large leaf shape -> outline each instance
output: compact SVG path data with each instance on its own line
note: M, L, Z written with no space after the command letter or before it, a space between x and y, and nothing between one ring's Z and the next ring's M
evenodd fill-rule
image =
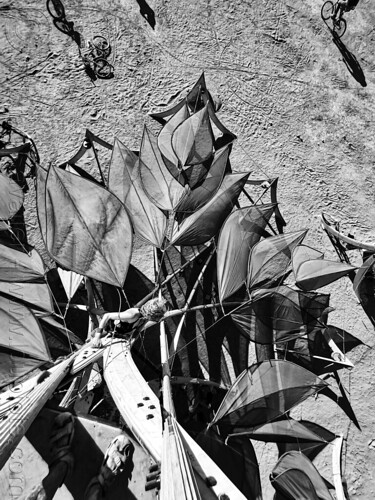
M46 361L50 361L50 357L41 327L35 316L31 310L22 304L5 297L0 296L0 323L1 327L0 334L0 346L25 354L29 355L36 359Z
M373 324L375 326L375 304L374 281L374 276L375 254L371 254L364 262L355 275L353 282L353 289L359 300L363 309Z
M303 453L296 451L289 451L280 458L271 473L270 480L275 489L288 497L303 500L333 500L324 480L319 473L313 464Z
M140 151L140 161L139 170L142 183L145 192L153 203L162 210L173 211L186 193L186 189L182 185L170 172L166 166L159 150L156 138L145 126Z
M248 275L248 280L247 284L249 289L262 286L270 286L287 273L290 268L293 249L302 242L308 230L301 230L294 232L270 237L258 242L252 249L249 260Z
M38 169L37 184L37 196L38 218L42 235L46 248L54 260L61 266L84 276L90 277L112 285L122 287L125 280L131 256L132 246L132 230L130 220L125 207L115 195L99 185L76 175L57 168L51 167L48 172L41 168Z
M0 245L0 281L9 282L26 282L43 283L45 282L44 277L45 269L43 261L37 251L33 249L28 253L18 251L13 248L10 248L4 245Z
M267 344L288 341L310 333L314 328L322 326L319 319L329 304L329 295L295 290L284 285L271 289L259 289L252 292L250 300L234 310L230 315L240 331L246 338L260 344Z
M342 277L354 271L357 268L346 263L331 261L323 259L323 254L319 251L303 245L295 247L292 256L292 260L293 270L297 286L304 290L314 290L329 284Z
M205 243L213 237L219 230L224 221L232 209L249 175L250 174L230 174L225 176L219 189L213 198L205 205L183 221L179 227L174 229L171 240L171 243L175 245L197 245Z
M282 360L268 360L251 366L239 376L224 398L218 410L212 423L220 423L230 431L235 429L244 431L248 428L263 424L279 418L294 407L312 395L328 386L326 382L313 373L293 363Z
M14 381L18 378L25 375L36 368L43 364L45 361L17 356L13 354L4 353L0 352L0 388L4 386L9 384Z
M229 215L222 228L219 237L217 247L217 274L219 289L219 296L221 301L236 292L242 285L246 283L248 262L251 248L259 241L263 234L266 226L274 211L275 205L271 204L266 204L262 205L255 205L235 210Z
M179 171L178 168L179 160L172 146L172 136L178 126L182 123L190 116L187 105L183 105L180 110L177 111L164 126L160 132L157 139L157 143L160 151L164 158L168 161L175 167L176 171L170 171L177 179L176 175Z
M108 187L123 202L131 217L135 233L149 243L159 248L162 246L166 231L167 219L163 212L156 206L151 201L144 191L141 181L139 171L139 162L138 157L116 138L114 144L109 172Z
M188 214L194 212L203 206L212 198L219 188L222 182L225 172L229 154L229 147L227 146L216 152L211 166L203 182L190 191L188 195L182 200L176 208L176 212Z
M20 186L15 182L7 176L0 172L0 219L7 220L14 216L22 206L24 197L23 192Z
M214 137L209 116L207 104L203 109L193 114L179 125L175 130L172 136L172 146L181 166L200 164L212 156L214 141Z
M323 333L327 333L341 351L347 355L355 347L363 343L353 335L335 326L329 325L326 327L316 329L309 334L308 337L301 337L289 342L285 346L284 355L284 359L291 361L302 366L319 375L326 373L330 373L334 370L344 369L346 366L332 360L332 350L328 343Z
M49 287L46 282L41 283L27 282L0 282L0 295L7 296L29 307L33 308L35 307L45 311L54 312L54 307L52 301L52 296Z
M205 80L204 74L203 72L198 80L194 85L188 94L180 101L167 110L161 112L153 113L149 115L160 123L163 124L169 119L177 113L185 104L194 112L198 111L204 107L208 100L212 100L207 88Z
M306 427L300 422L289 417L287 419L271 422L254 427L251 427L246 430L246 434L249 438L266 442L277 442L281 443L288 442L298 442L323 443L327 444L327 441L321 436L315 433L307 427Z

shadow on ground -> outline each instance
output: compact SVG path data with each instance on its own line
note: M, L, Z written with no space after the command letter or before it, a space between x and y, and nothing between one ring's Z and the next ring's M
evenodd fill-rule
M140 12L142 16L148 23L152 29L154 29L156 24L155 19L155 14L153 10L148 4L145 0L136 0L140 8Z
M343 58L343 60L348 70L355 80L359 82L362 87L366 87L367 85L366 81L365 76L361 67L356 58L347 48L334 30L330 30L333 37L333 41L339 50Z

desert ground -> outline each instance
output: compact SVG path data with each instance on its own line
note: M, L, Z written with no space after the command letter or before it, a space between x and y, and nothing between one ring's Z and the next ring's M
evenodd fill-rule
M0 0L0 46L1 80L0 121L11 119L14 126L28 133L37 144L42 164L61 163L75 154L83 140L86 128L110 143L116 136L131 149L138 150L145 123L158 130L148 114L165 108L185 94L204 71L209 91L222 101L219 118L237 136L231 156L232 170L251 171L251 179L279 178L278 200L289 231L309 228L305 242L324 252L326 258L338 259L320 224L320 213L324 211L340 221L343 232L352 234L360 241L375 242L374 168L375 52L375 10L371 0L361 0L355 11L346 14L347 30L339 42L335 42L331 32L321 17L322 0L260 0L256 1L180 0L68 0L64 2L67 19L73 22L85 42L97 35L105 36L113 47L109 60L114 68L114 79L93 81L85 74L77 46L70 38L56 29L43 1L25 0ZM296 410L298 416L308 416L334 432L343 432L346 438L343 460L343 470L350 499L370 500L375 497L375 447L370 446L375 437L374 329L359 304L347 277L321 290L331 293L331 303L335 310L330 316L330 323L345 329L361 339L366 344L355 349L350 356L355 368L341 375L362 430L357 430L340 409L322 397ZM267 477L276 460L276 445L256 444L261 469L265 500L271 500L274 492ZM153 275L144 253L149 250L138 241L132 262L147 274ZM30 213L27 220L33 244L41 248L35 213ZM325 477L331 481L331 457L324 455L315 463ZM85 162L89 170L94 161L92 155ZM26 203L33 203L32 187ZM103 166L108 165L109 157L102 156Z

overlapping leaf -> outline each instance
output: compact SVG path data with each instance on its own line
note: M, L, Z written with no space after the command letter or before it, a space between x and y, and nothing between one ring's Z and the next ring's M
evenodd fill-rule
M186 193L186 189L170 172L166 166L157 144L157 140L145 126L140 151L140 156L139 171L142 184L145 192L153 203L162 210L169 211L173 211Z
M259 241L269 220L273 213L275 205L271 204L256 205L235 210L229 216L222 227L218 241L217 248L217 273L219 289L219 296L221 301L234 293L246 282L248 263L251 248Z
M33 249L28 253L18 251L13 248L8 247L4 245L0 245L0 281L9 282L24 282L43 283L45 282L44 278L45 268L42 260L37 251Z
M311 461L303 454L297 451L291 451L286 453L279 459L270 476L270 480L275 489L288 497L303 500L333 500L324 480L319 473Z
M211 157L213 153L214 137L209 116L207 104L203 109L195 113L181 123L175 130L172 136L172 146L182 168L188 165L193 165L202 163Z
M7 176L0 172L0 219L7 220L14 216L22 206L24 197L23 192L20 186L15 182Z
M290 362L281 360L269 360L251 366L239 376L224 398L211 424L218 423L230 433L235 429L245 431L248 427L252 427L266 423L279 418L294 407L312 395L326 387L327 383L311 372Z
M270 237L258 242L252 249L249 260L248 275L247 285L249 289L270 286L282 277L287 274L290 269L293 249L302 242L308 230L301 230L294 232Z
M9 297L16 301L21 303L31 308L35 307L45 311L54 312L54 309L50 290L46 282L41 283L27 282L4 282L0 281L0 294L5 297Z
M323 443L327 443L322 437L303 425L302 423L289 417L287 419L270 422L254 427L249 427L246 431L246 436L252 439L268 442L296 442Z
M52 257L60 266L86 276L117 286L123 286L130 260L132 247L132 230L130 220L125 208L117 197L99 185L63 170L51 167L48 172L38 167L37 188L37 200L39 224L46 248Z
M110 167L108 181L108 187L124 204L130 214L135 233L142 238L151 244L157 247L161 247L165 236L167 221L166 217L162 211L156 206L151 201L144 191L140 178L139 171L139 162L136 155L117 139L115 140Z
M224 221L232 209L244 185L249 174L230 174L225 176L219 189L212 199L205 205L183 221L179 227L175 227L171 240L171 243L175 245L197 245L205 243L213 237L219 230Z
M324 335L326 329L330 337L341 351L346 354L356 347L363 343L353 335L342 329L331 325L326 326L322 325L320 329L310 332L307 338L303 337L288 342L283 353L286 359L302 366L319 375L344 368L342 364L335 362L331 356L333 351L328 345Z
M271 289L259 289L253 292L250 300L234 310L230 315L240 331L246 338L260 344L268 344L288 341L309 333L316 327L322 326L319 319L329 304L329 295L310 292L305 292L294 290L284 285Z
M330 261L323 259L323 254L317 250L304 245L300 245L295 248L292 255L292 260L293 270L297 286L304 290L315 290L327 285L344 276L354 271L357 268L346 263Z
M19 352L23 354L27 354L38 360L49 361L50 357L41 327L32 311L24 305L18 302L14 301L7 297L0 296L0 323L1 327L0 334L0 346L10 350Z
M37 359L30 358L26 358L23 356L18 356L11 354L0 352L0 388L11 383L20 377L26 375L30 372L44 363L44 361Z
M183 198L176 208L176 212L185 214L189 214L193 213L203 206L212 198L219 188L223 180L229 154L229 147L224 147L216 152L211 166L203 182L190 191L184 199Z
M179 175L181 175L178 167L179 165L179 160L172 146L172 137L177 127L180 125L190 116L187 105L185 103L180 110L176 112L164 126L160 132L157 139L157 143L160 151L166 161L166 164L175 178L178 179Z
M204 75L203 73L198 80L194 85L187 95L176 104L167 110L161 112L155 113L151 113L150 116L162 124L172 117L186 104L192 112L196 112L204 107L208 100L212 100L207 88Z

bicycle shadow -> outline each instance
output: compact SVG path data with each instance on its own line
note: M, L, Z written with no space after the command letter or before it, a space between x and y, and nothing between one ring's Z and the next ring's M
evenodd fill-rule
M155 29L155 25L156 23L154 10L147 4L146 0L136 0L140 8L140 12L142 16L148 23L152 29Z
M358 61L354 55L347 48L335 31L330 29L333 39L333 41L339 50L343 58L343 60L346 65L348 70L355 80L359 82L362 87L366 87L367 85L364 73Z

